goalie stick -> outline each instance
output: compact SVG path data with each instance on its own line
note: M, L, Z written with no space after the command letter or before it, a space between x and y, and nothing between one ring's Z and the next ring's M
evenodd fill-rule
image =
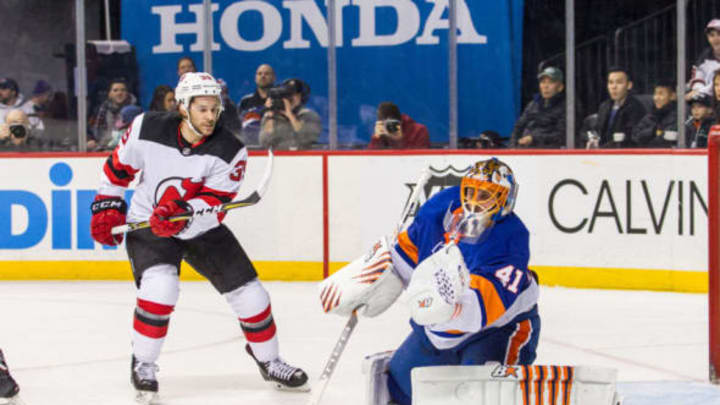
M340 356L344 350L351 335L358 321L357 311L363 306L354 309L344 328L328 360L318 381L313 389L312 395L306 405L318 405L339 360ZM413 207L419 207L418 198L430 176L429 170L423 170L402 213L393 235L394 241L409 217Z
M329 382L331 376L335 369L341 355L344 350L351 335L358 321L357 311L361 308L359 307L353 311L344 328L329 358L317 383L316 383L307 405L318 405L323 394Z
M268 156L269 160L266 166L265 172L256 190L251 193L247 198L241 200L228 202L223 204L192 212L186 212L175 215L169 218L169 222L174 222L191 219L191 217L211 214L215 214L228 211L233 209L255 205L259 202L266 191L272 174L273 160L273 155L272 150L268 150ZM133 231L150 227L149 221L142 221L113 227L112 234L115 235Z
M427 169L424 169L419 177L413 190L403 211L393 236L393 240L397 240L397 236L401 231L410 216L412 212L413 206L417 210L419 206L418 198L425 185L430 178L431 174Z

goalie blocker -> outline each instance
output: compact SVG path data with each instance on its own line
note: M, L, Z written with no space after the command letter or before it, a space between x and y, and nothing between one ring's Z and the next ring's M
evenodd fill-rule
M448 366L416 367L411 372L413 405L463 405L472 404L495 405L622 405L622 399L616 391L616 383L617 373L615 369L581 366L537 365L501 365L496 363L491 365L473 366ZM361 368L366 380L365 405L386 405L391 404L387 386L387 373L389 360L393 351L374 354L365 358Z
M350 316L357 307L361 307L357 313L367 317L377 316L391 306L402 292L404 287L402 281L394 271L387 237L381 237L366 254L350 263L320 283L320 299L324 312L336 314L342 316Z

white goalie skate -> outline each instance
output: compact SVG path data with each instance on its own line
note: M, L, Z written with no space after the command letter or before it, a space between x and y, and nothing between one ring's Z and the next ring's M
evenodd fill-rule
M133 355L131 365L131 381L136 391L135 401L140 404L145 405L152 405L157 404L159 400L158 391L158 383L155 374L158 370L157 364L153 363L138 362Z

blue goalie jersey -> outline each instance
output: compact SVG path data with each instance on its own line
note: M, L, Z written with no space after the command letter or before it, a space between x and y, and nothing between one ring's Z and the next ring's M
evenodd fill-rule
M529 232L516 214L510 213L499 220L479 237L458 239L457 243L470 274L470 290L461 298L462 310L459 315L445 323L423 327L425 333L432 344L439 349L451 349L489 333L492 329L519 322L535 314L539 290L536 280L527 267L529 259ZM440 192L425 203L407 230L400 233L392 250L393 262L398 273L407 285L416 266L449 241L452 219L462 215L459 187L451 187ZM413 322L413 329L422 328Z

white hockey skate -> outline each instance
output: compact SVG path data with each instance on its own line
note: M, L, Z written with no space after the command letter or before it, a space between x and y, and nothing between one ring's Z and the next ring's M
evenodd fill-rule
M302 369L295 367L289 365L279 358L268 362L261 362L256 359L251 349L249 344L246 344L246 352L254 359L258 366L263 379L271 383L277 390L306 392L311 390L308 382L308 376Z
M137 403L144 405L150 405L157 404L159 399L158 392L158 383L155 374L158 370L156 363L148 363L138 362L133 355L131 365L131 381L136 391L136 395L135 399Z
M24 403L19 396L19 386L10 374L9 369L2 352L0 349L0 404L7 405L24 405Z

